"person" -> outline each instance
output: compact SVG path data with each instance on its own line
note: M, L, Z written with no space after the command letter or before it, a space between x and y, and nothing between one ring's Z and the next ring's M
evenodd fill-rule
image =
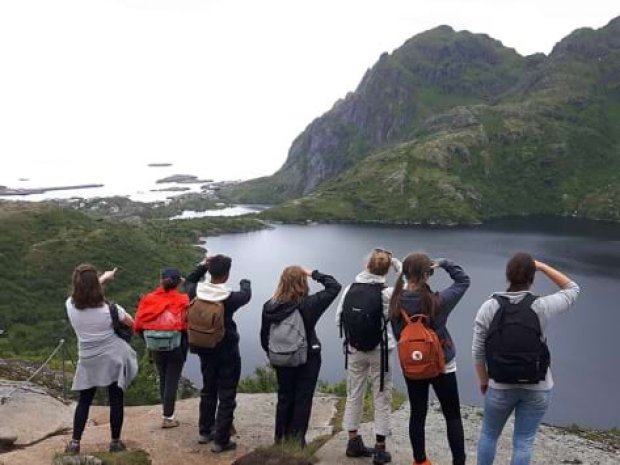
M206 444L212 441L211 452L218 453L235 449L237 444L230 439L233 426L237 389L241 372L241 361L239 349L239 334L233 317L236 311L251 300L251 282L245 278L240 281L240 291L233 291L226 286L230 273L232 261L230 257L221 254L208 257L185 279L191 284L187 287L190 300L197 299L210 302L220 302L224 308L224 337L213 349L194 345L190 342L190 352L199 355L203 382L199 410L199 443ZM203 279L208 270L210 280Z
M168 267L161 270L159 286L152 292L142 297L139 303L134 324L134 331L143 335L157 369L159 377L160 398L162 403L162 428L170 428L179 426L179 421L175 419L175 405L178 386L187 353L187 309L189 302L188 296L179 292L178 288L183 281L179 269Z
M117 269L106 272L99 277L95 266L83 264L75 268L72 277L72 294L66 301L66 309L69 320L77 336L78 342L78 360L72 390L79 392L79 399L75 412L72 439L67 446L66 452L76 454L80 452L80 442L89 414L89 410L98 387L107 387L110 409L111 441L109 445L110 452L119 452L127 449L120 438L123 424L124 405L124 392L137 374L138 366L136 354L129 344L115 334L110 306L105 300L103 285L114 278ZM120 306L116 305L120 323L130 328L133 324L133 318Z
M564 274L547 264L533 259L531 255L521 252L515 254L509 261L506 268L506 275L509 285L507 292L495 292L479 309L475 319L472 350L481 391L484 396L484 417L477 452L477 465L491 465L494 461L498 439L509 416L514 410L515 418L511 465L526 465L530 463L534 440L540 424L549 404L553 382L552 374L548 367L548 353L545 343L546 359L544 370L536 379L539 381L526 384L498 382L489 378L487 358L495 352L487 352L487 343L491 341L490 328L500 308L500 301L505 302L502 306L511 305L519 313L518 317L525 317L524 313L533 311L538 341L544 337L544 331L551 320L558 315L565 312L575 303L580 291L579 286ZM560 290L550 295L536 298L530 291L537 271L547 276Z
M311 271L297 266L288 266L283 270L275 294L263 306L260 336L262 349L270 356L270 333L273 326L292 316L295 311L301 316L305 341L307 341L303 358L306 362L296 366L274 366L278 385L275 425L275 442L294 441L304 447L306 443L305 439L312 408L312 403L321 365L321 344L316 333L316 325L321 317L340 292L341 286L334 277L315 270ZM325 286L322 291L309 295L308 277Z
M425 423L428 407L429 386L432 386L441 406L442 412L446 422L448 441L451 451L454 465L464 465L466 460L464 437L456 375L456 349L447 327L449 316L470 285L470 278L459 265L448 259L439 259L432 261L425 253L410 253L403 262L402 271L397 280L390 303L391 320L395 337L398 341L406 323L401 311L410 316L422 314L430 317L430 325L437 335L442 346L445 363L442 373L430 379L405 379L411 408L409 427L409 434L414 456L414 464L430 465L425 448ZM437 293L432 292L428 282L434 271L439 268L445 270L453 281L452 285Z
M347 369L347 397L344 414L343 427L348 433L349 438L346 449L346 456L351 457L373 456L374 465L382 465L391 461L391 455L386 450L386 439L390 431L391 402L392 392L392 372L390 368L390 362L396 343L389 323L389 303L394 288L386 286L386 277L391 267L399 274L403 266L398 259L392 256L391 252L377 247L369 256L364 270L356 276L355 283L345 288L336 311L336 323L345 338L345 353ZM375 444L373 449L367 448L358 432L360 424L367 381L371 383L373 393ZM365 317L357 321L343 313L345 308L349 311L359 311L355 306L368 312L369 318ZM371 347L364 346L362 339L366 339ZM361 341L351 340L357 338Z

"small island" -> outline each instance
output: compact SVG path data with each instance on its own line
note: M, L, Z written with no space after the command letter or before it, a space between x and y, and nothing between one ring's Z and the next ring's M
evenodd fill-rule
M151 167L169 167L174 165L171 163L164 162L162 163L150 163L146 166Z
M192 184L200 184L214 182L210 179L200 179L196 176L190 175L177 174L164 178L160 179L156 181L157 184L166 183Z

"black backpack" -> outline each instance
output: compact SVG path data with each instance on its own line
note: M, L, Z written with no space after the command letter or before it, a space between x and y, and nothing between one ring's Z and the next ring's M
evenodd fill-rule
M485 348L487 367L490 378L499 383L522 384L535 384L545 379L550 363L550 355L545 339L542 333L539 318L531 307L537 297L528 293L519 303L511 303L507 297L501 296L494 296L500 306L491 323L485 343Z
M387 322L384 317L383 310L382 292L385 286L381 283L353 283L344 298L340 324L341 337L344 337L345 359L345 369L348 368L348 346L363 352L371 351L380 345L382 366L381 373L381 389L383 389L383 374L389 370L388 363L387 338Z

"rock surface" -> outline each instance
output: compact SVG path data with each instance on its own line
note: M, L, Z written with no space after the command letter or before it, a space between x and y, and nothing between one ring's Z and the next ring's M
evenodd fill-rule
M202 465L206 463L213 465L228 464L259 446L272 445L276 398L274 394L240 394L237 399L237 406L235 424L237 436L234 440L239 444L236 451L219 455L212 454L209 450L210 446L197 444L198 432L198 407L199 399L189 399L177 402L176 417L181 423L181 427L170 429L161 429L161 405L125 408L125 422L123 432L123 439L129 448L144 449L150 454L154 465ZM33 446L1 455L4 465L42 465L49 464L56 453L63 451L65 445L70 438L69 434L52 437ZM109 439L108 409L104 407L93 407L91 411L92 424L87 427L82 440L82 452L87 454L96 451L107 450ZM335 412L336 399L332 397L316 397L307 439L311 440L325 434L331 434L332 430L330 423Z
M543 425L536 440L532 465L571 464L596 465L617 465L620 461L620 452L606 449L599 444L568 433L559 428ZM426 425L426 435L427 455L434 465L450 465L452 461L445 432L445 423L438 404L430 405ZM412 462L412 452L408 435L409 408L406 406L392 415L392 435L388 440L388 449L392 454L394 464L407 464ZM344 453L346 447L347 433L341 432L328 442L318 451L319 465L335 465L345 462L351 465L369 465L368 459L346 459ZM468 463L476 463L476 446L482 420L482 411L478 408L463 406L462 411L465 434ZM513 427L512 420L503 432L498 448L495 463L500 464L510 463L511 443ZM360 431L367 444L371 446L374 435L371 424L363 424Z
M32 384L0 380L0 398L2 398L18 387L4 403L0 405L0 437L5 439L14 438L13 445L18 446L29 445L60 432L65 432L71 428L73 416L73 409L48 394L46 390Z

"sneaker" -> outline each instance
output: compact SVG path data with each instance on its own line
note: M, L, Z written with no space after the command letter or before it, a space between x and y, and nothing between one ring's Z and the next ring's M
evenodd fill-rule
M67 454L76 455L80 453L80 441L74 440L73 439L66 445L65 452Z
M235 442L229 440L227 444L223 445L219 444L216 442L213 443L210 450L214 453L220 453L236 449L237 445Z
M164 418L162 421L162 428L172 428L180 426L180 422L178 420L169 418Z
M391 462L392 460L391 455L390 453L386 451L384 447L380 448L375 447L373 457L373 464L376 465L384 465Z
M213 441L214 437L213 433L209 433L206 435L199 435L198 443L201 444L207 444L212 441Z
M127 449L126 445L119 439L115 440L111 440L109 447L109 452L113 453L126 451Z
M371 457L373 454L373 450L366 447L363 442L362 438L360 435L348 440L346 451L346 457Z

